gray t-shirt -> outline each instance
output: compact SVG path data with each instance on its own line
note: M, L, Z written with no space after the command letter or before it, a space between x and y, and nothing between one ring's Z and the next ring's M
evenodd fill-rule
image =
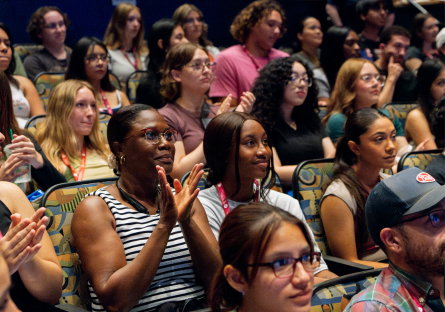
M45 49L36 52L26 57L23 63L24 67L29 79L34 82L36 77L43 72L65 72L68 67L71 55L71 51L65 48L66 52L66 59L60 60L56 59L52 54Z

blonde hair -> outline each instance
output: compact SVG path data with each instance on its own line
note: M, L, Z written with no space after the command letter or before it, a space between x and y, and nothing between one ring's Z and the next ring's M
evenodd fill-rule
M92 91L97 100L97 95L93 87L88 82L77 80L68 80L57 85L50 95L47 111L46 119L38 129L36 138L48 159L59 172L63 173L64 165L59 151L64 150L71 162L81 154L77 147L77 141L72 127L68 121L75 107L75 100L77 93L80 89L85 87ZM110 152L104 137L101 133L99 127L99 114L98 107L96 104L96 117L94 121L91 133L85 137L85 144L88 149L94 150L106 160Z
M117 5L113 13L106 30L103 41L106 46L111 50L119 48L125 37L124 31L126 26L128 16L133 9L135 9L141 14L140 10L137 6L124 2ZM136 57L138 61L138 69L142 71L142 63L140 58L141 54L148 54L148 49L146 41L144 40L145 28L144 23L141 17L141 26L139 31L137 35L133 40L133 44L136 48Z
M334 113L342 113L348 118L354 111L354 102L356 97L355 86L360 74L361 70L365 63L369 63L375 66L373 63L368 60L361 58L351 58L344 62L338 72L335 84L331 97L331 104L329 112L323 120L324 125Z

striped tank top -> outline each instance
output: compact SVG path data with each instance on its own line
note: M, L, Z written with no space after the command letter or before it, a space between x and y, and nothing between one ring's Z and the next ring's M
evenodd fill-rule
M152 283L147 291L137 304L131 311L155 311L157 307L167 302L176 302L194 298L200 299L204 297L204 291L203 287L197 284L196 278L190 254L178 222L173 229L157 271ZM127 262L131 262L139 253L149 238L158 223L160 216L159 214L151 215L141 213L127 207L118 201L113 197L104 189L100 189L86 196L99 196L104 200L110 209L116 221L116 230L123 243ZM100 303L90 284L88 284L90 294L92 301L92 311L106 311Z

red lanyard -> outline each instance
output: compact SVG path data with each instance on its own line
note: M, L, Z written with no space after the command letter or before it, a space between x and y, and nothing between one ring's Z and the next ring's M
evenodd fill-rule
M77 174L70 164L69 160L65 152L62 149L60 152L62 159L65 165L70 168L71 171L75 181L79 181L83 180L84 170L85 172L86 158L86 150L85 143L82 148L81 159L81 163L79 168L79 172Z
M417 299L412 295L411 296L417 307L419 312L425 312L424 308L421 305Z
M136 70L138 70L138 63L136 53L136 46L133 46L133 50L134 60L135 58L133 65ZM126 58L130 63L131 65L131 61L128 56L126 52L122 47L121 50L122 52Z
M424 49L423 51L426 56L430 59L434 59L435 57L428 51ZM436 54L437 56L438 52L435 48L434 50L434 54Z
M252 54L250 53L245 45L243 45L243 49L246 54L250 57L257 71L260 71L261 68L260 67L255 60ZM270 58L269 53L267 59L268 63L270 62Z
M100 91L105 105L107 109L107 111L111 116L113 113L113 111L107 99L103 90L101 88ZM99 108L100 111L102 111L105 109Z
M230 213L230 206L229 206L226 194L222 184L222 182L220 182L216 184L217 188L222 205L223 208L226 216L227 215ZM255 189L253 202L258 202L259 196L259 185L256 179L255 181L254 179Z

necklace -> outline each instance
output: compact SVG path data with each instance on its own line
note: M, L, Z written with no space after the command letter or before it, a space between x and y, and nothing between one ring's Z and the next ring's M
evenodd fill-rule
M246 45L243 45L243 49L245 53L249 56L253 63L257 71L260 71L262 68L255 60L253 56L248 50ZM267 63L271 62L270 61L270 54L268 53L267 59Z
M119 187L118 182L120 180L116 181L116 186L120 192L123 197L139 212L149 215L150 215L148 209L145 207L138 201L125 192ZM157 200L157 205L158 207L156 213L159 214L160 212L159 200ZM158 186L158 188L158 195L160 191Z

